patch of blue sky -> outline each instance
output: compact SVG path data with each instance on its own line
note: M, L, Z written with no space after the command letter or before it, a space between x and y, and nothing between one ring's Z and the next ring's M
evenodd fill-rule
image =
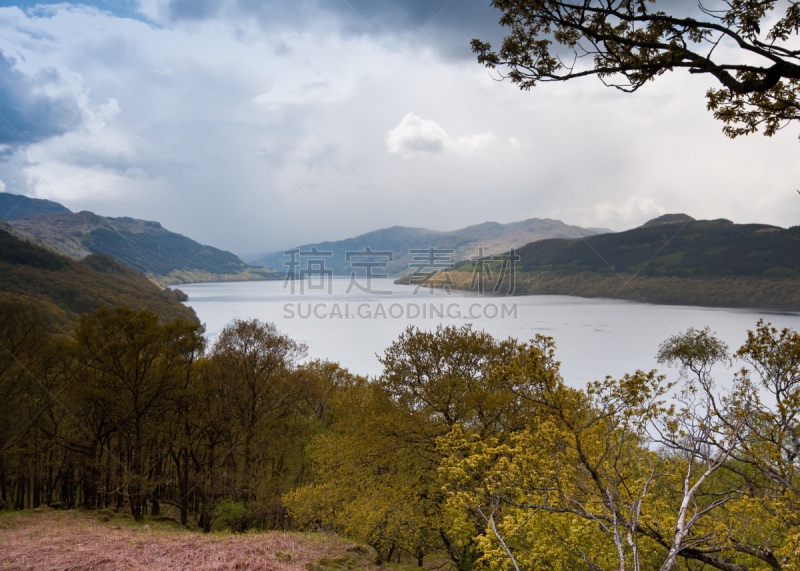
M78 6L85 6L95 8L122 18L132 18L149 22L149 19L139 11L139 3L135 0L85 0L81 2L68 2L53 0L16 1L0 0L0 7L18 7L26 12L35 14L41 17L46 16L51 6L67 4Z

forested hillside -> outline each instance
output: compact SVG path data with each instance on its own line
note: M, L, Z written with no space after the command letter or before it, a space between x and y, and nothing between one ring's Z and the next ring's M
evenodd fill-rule
M374 379L363 379L330 362L304 360L305 348L265 322L233 321L208 349L199 324L178 320L163 324L151 310L101 309L84 316L71 336L49 336L36 309L0 301L0 343L8 350L0 356L0 509L80 509L105 521L123 519L179 523L193 529L243 531L258 529L322 530L371 545L374 566L411 558L421 567L429 560L458 571L488 569L651 570L790 571L798 568L800 481L795 444L800 430L800 335L759 322L734 354L708 330L688 330L663 341L657 356L662 366L677 366L683 373L682 385L674 386L656 372L637 372L575 388L563 383L553 339L537 336L533 340L498 339L468 326L405 330L381 355L382 373ZM306 566L311 571L358 568L364 547L354 547L351 555ZM124 557L126 538L110 534L114 558ZM149 548L166 565L165 537ZM735 377L724 367L734 355L744 367ZM231 554L246 569L255 568L252 558ZM79 535L61 529L52 540L59 541ZM195 535L196 553L209 553L201 538ZM254 550L251 539L228 543ZM78 562L75 551L65 545L65 555Z
M573 240L546 240L529 244L516 251L520 257L519 268L523 271L550 270L585 271L604 273L617 272L647 276L731 276L800 277L800 226L785 229L761 224L735 224L725 220L678 222Z
M80 261L76 261L15 237L0 227L0 296L8 300L22 295L33 300L53 319L55 326L68 329L77 322L81 314L91 312L103 306L151 307L167 320L178 318L196 321L194 311L180 303L181 293L177 291L163 290L142 274L123 265L104 255L92 254Z

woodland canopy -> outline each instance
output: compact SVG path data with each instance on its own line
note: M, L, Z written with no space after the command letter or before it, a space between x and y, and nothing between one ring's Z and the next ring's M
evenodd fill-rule
M800 569L798 447L800 440L800 335L759 322L734 354L708 330L688 330L664 341L657 357L664 366L678 366L682 379L673 385L655 371L636 371L620 379L604 378L584 388L569 387L561 377L553 340L539 335L528 342L497 338L469 326L406 330L380 357L384 372L373 380L354 375L334 363L306 359L306 348L263 321L235 321L208 347L200 324L182 320L164 322L148 309L102 308L83 316L71 335L51 335L39 307L24 299L0 299L0 391L5 401L0 413L0 493L7 508L113 509L139 519L177 509L181 523L209 531L220 523L237 532L253 527L331 530L370 544L382 562L411 556L421 565L430 555L445 556L453 569L719 570ZM714 373L735 356L745 367L733 375Z

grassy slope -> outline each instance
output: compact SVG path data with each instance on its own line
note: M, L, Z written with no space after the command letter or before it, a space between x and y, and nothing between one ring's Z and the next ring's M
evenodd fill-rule
M18 239L0 229L0 291L6 294L27 296L57 307L67 321L75 322L80 314L93 311L102 305L140 307L149 306L167 320L178 318L197 320L194 311L180 303L175 292L161 289L143 275L105 256L91 255L78 262L54 253L36 245Z
M0 512L0 568L10 571L30 571L48 569L107 571L123 569L133 571L209 571L213 570L334 571L356 570L375 571L382 568L375 564L373 552L368 548L330 534L267 532L236 535L225 533L204 534L184 529L175 523L159 522L152 518L136 523L110 511L90 512L46 510L42 511ZM382 569L411 569L410 565L393 564ZM441 566L442 561L432 561L428 569Z

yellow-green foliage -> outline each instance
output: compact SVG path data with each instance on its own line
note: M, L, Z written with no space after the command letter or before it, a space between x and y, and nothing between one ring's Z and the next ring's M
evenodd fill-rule
M438 442L443 459L439 467L451 507L480 514L486 524L479 541L482 561L491 568L544 570L556 568L627 569L671 569L699 561L717 569L797 569L798 505L794 444L798 430L797 383L800 379L800 335L786 330L780 332L761 323L738 353L759 374L761 389L772 396L770 405L760 402L759 387L744 373L728 395L714 395L710 372L712 363L727 359L723 346L704 331L693 331L666 341L660 353L666 362L678 361L686 370L685 387L677 393L656 373L641 373L590 384L584 391L567 388L558 379L543 390L519 395L539 405L537 422L514 434L507 443L481 439L456 427ZM526 376L525 369L512 361L510 377Z
M341 394L337 409L340 415L329 432L315 440L313 483L299 489L285 498L298 522L332 527L371 543L386 559L394 548L402 548L420 559L436 550L446 550L457 567L469 570L476 557L476 535L483 523L474 517L467 518L446 501L437 467L443 458L436 441L458 426L479 438L504 440L527 425L533 407L517 398L501 373L506 362L522 360L538 382L548 383L555 371L550 344L544 338L527 346L510 339L500 342L487 334L467 327L440 327L433 333L410 328L387 349L381 360L385 371L376 381L356 383Z
M154 281L162 285L170 285L190 283L217 282L244 281L257 281L283 278L279 272L267 268L251 267L247 267L239 271L227 273L225 272L217 273L195 269L173 270L166 275L149 274Z

